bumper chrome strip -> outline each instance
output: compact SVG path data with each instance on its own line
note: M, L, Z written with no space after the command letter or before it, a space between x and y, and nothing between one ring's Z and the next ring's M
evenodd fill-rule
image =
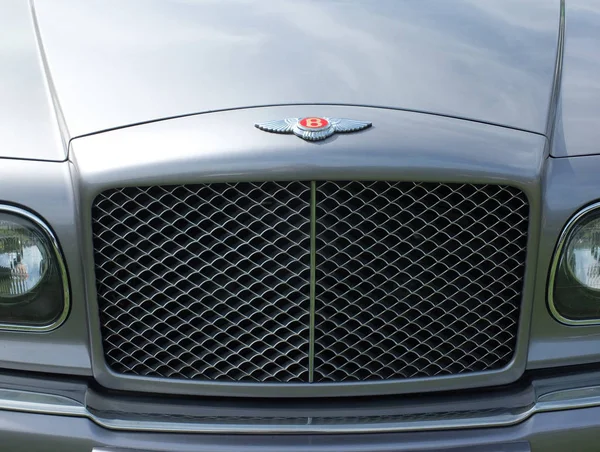
M87 411L84 405L74 400L62 396L33 392L5 389L0 389L0 410L19 411L19 412L69 416L87 416Z
M504 427L520 423L537 413L587 408L600 406L600 386L595 386L551 392L540 396L534 405L520 410L503 412L486 415L469 416L456 411L455 418L445 415L437 419L432 414L430 419L394 422L364 423L314 424L307 418L306 424L261 424L240 422L236 423L171 422L146 420L106 419L93 414L81 403L63 396L16 390L0 389L0 410L50 415L84 417L107 429L125 431L168 432L175 433L278 434L324 434L397 432Z

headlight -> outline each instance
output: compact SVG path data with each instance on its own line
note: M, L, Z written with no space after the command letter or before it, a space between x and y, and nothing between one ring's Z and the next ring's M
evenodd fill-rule
M600 323L600 204L596 204L579 212L567 225L559 241L555 254L551 270L548 292L550 309L557 319L568 324L585 324Z
M69 297L66 271L57 242L49 229L34 216L23 210L8 206L0 206L0 329L29 330L46 331L57 327L67 316L69 305Z

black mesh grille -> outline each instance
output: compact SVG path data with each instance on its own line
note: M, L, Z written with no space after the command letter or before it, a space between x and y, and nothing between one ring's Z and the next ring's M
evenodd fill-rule
M309 382L310 338L315 339L314 382L335 382L419 378L499 369L509 364L515 350L525 265L529 207L525 195L517 189L505 186L394 182L319 182L312 184L316 199L314 266L316 278L315 323L312 337L310 323L311 212L311 182L270 182L111 189L97 196L92 210L98 300L105 357L112 370L124 374L210 381L283 382Z
M511 360L515 346L524 273L528 208L523 194L512 188L488 186L372 182L326 183L317 185L317 256L315 381L355 381L434 376L502 368Z
M235 381L304 381L308 379L309 301L309 184L272 182L188 186L115 189L101 194L93 207L95 256L98 298L106 359L111 368L120 373L177 378Z

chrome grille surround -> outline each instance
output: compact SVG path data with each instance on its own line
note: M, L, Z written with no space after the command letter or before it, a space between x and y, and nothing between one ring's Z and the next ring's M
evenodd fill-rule
M98 301L105 358L110 369L124 375L228 382L333 382L402 379L498 370L509 364L515 351L524 275L529 212L525 193L508 186L398 182L270 182L111 189L96 196L92 212ZM158 276L175 251L189 257L185 265ZM219 259L213 245L203 250L204 239L238 255L233 261ZM148 226L160 231L161 240L153 242ZM195 231L195 250L184 247ZM450 248L452 230L456 232L456 249ZM252 208L260 211L260 215L246 216ZM224 291L232 283L236 289ZM199 261L220 263L205 265Z

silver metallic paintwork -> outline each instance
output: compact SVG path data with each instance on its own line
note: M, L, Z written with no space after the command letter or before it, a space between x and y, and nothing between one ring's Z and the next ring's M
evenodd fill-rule
M539 252L535 292L533 305L528 364L529 369L580 364L600 361L600 327L592 325L576 327L559 323L550 312L547 300L547 291L550 268L556 246L564 228L572 217L580 210L600 200L600 156L583 156L575 158L549 158L546 164L543 179L543 196L542 200L543 226L539 240Z
M170 2L166 14L157 0L110 8L102 1L88 2L35 0L56 92L44 78L27 0L2 0L1 25L14 39L0 41L0 157L64 160L66 154L61 139L70 139L51 104L58 99L68 112L70 130L79 133L209 109L291 101L372 103L393 100L398 107L437 111L544 130L558 33L558 0L458 2L450 7L457 21L452 23L449 10L438 13L424 10L426 2L355 2L356 8L344 15L333 14L343 3L327 6L322 2L281 2L285 9L269 12L252 6L251 0L236 0L242 8L230 17L226 2ZM0 201L26 206L43 217L53 228L63 248L72 281L73 307L67 322L56 331L40 335L0 332L0 367L87 375L91 374L83 270L80 265L79 214L75 212L80 182L77 165L4 160L0 161ZM600 198L600 161L596 156L546 161L542 185L532 197L542 215L533 240L539 243L539 256L534 257L536 287L526 297L532 309L528 369L600 361L600 328L592 326L574 328L557 323L548 312L545 290L551 255L563 226L576 211ZM566 1L566 42L561 100L551 154L565 156L596 153L598 110L596 34L600 23L596 0L570 0ZM444 135L454 135L455 148L436 154L439 139L426 132L406 144L407 175L414 178L462 177L476 182L484 173L493 177L523 179L518 161L502 160L516 155L498 145L494 134L480 137L474 125L464 125L469 132L447 129ZM221 141L220 165L213 165L210 177L285 176L293 173L294 167L269 165L268 155L291 148L298 158L299 142L287 147L270 137L252 138L249 148L263 164L235 165L236 149ZM122 144L128 151L115 162L98 158L108 149L97 147L96 163L103 174L116 171L103 182L118 184L120 175L128 175L128 185L152 176L155 182L162 179L144 164L145 153ZM343 166L348 176L364 174L394 175L386 168L391 156L377 150L362 158L356 146ZM181 170L184 153L168 146L152 157L155 165L194 180L193 168ZM280 33L323 46L318 66L296 58L306 52L276 38ZM294 19L283 13L291 10L324 12L285 30ZM481 148L495 149L499 153L488 169L477 159ZM400 123L390 141L377 146L390 151L406 137ZM325 175L320 163L330 166L345 159L331 156L324 162L309 160L316 174ZM323 114L314 108L288 108L285 114ZM387 19L381 12L401 8L404 15ZM319 81L316 91L293 81L297 80ZM421 170L436 165L450 165L427 174ZM144 129L148 140L153 140L157 129ZM364 64L363 57L374 48L377 52ZM235 69L226 77L213 71ZM164 149L174 150L172 163ZM198 11L205 7L212 12L205 16ZM276 57L272 48L285 49ZM355 25L371 17L375 22ZM346 136L332 137L330 145ZM27 178L35 173L34 185ZM246 19L257 19L256 26Z
M176 0L35 0L35 7L50 71L70 135L74 137L98 131L173 116L228 109L269 105L313 103L367 105L416 110L479 120L544 133L550 104L558 42L560 0L364 0L340 1L282 0L271 2L256 0L214 0L198 1Z
M600 154L600 50L600 2L593 0L566 0L565 5L566 24L560 93L554 136L555 145L552 151L552 156L561 157Z
M525 368L527 342L540 214L540 187L547 142L543 136L504 128L430 115L375 108L331 106L287 106L214 113L158 122L75 139L70 154L77 172L80 201L84 264L91 329L92 360L95 378L103 385L114 389L235 396L291 397L381 394L399 392L424 392L509 383L517 379ZM350 178L369 180L402 180L458 182L478 182L505 184L521 188L529 198L531 215L524 303L515 358L507 368L499 371L416 380L333 384L250 384L213 382L207 383L116 375L105 365L99 332L91 232L91 205L95 196L104 189L127 185L173 184L225 181L272 180L346 180ZM366 133L336 135L325 142L309 142L275 134L266 134L256 129L253 124L275 117L294 116L369 117L374 124Z
M51 228L60 245L69 274L71 293L71 309L68 317L61 327L53 331L42 333L32 333L0 331L0 367L6 369L17 369L66 374L83 375L91 375L88 341L87 315L84 294L80 249L76 233L77 227L77 219L75 209L75 197L68 162L56 163L5 159L0 161L0 203L24 207L38 216Z
M64 160L66 156L66 147L62 141L58 118L55 111L49 83L45 73L36 38L35 30L29 2L25 0L0 0L0 158L7 157L48 160Z

